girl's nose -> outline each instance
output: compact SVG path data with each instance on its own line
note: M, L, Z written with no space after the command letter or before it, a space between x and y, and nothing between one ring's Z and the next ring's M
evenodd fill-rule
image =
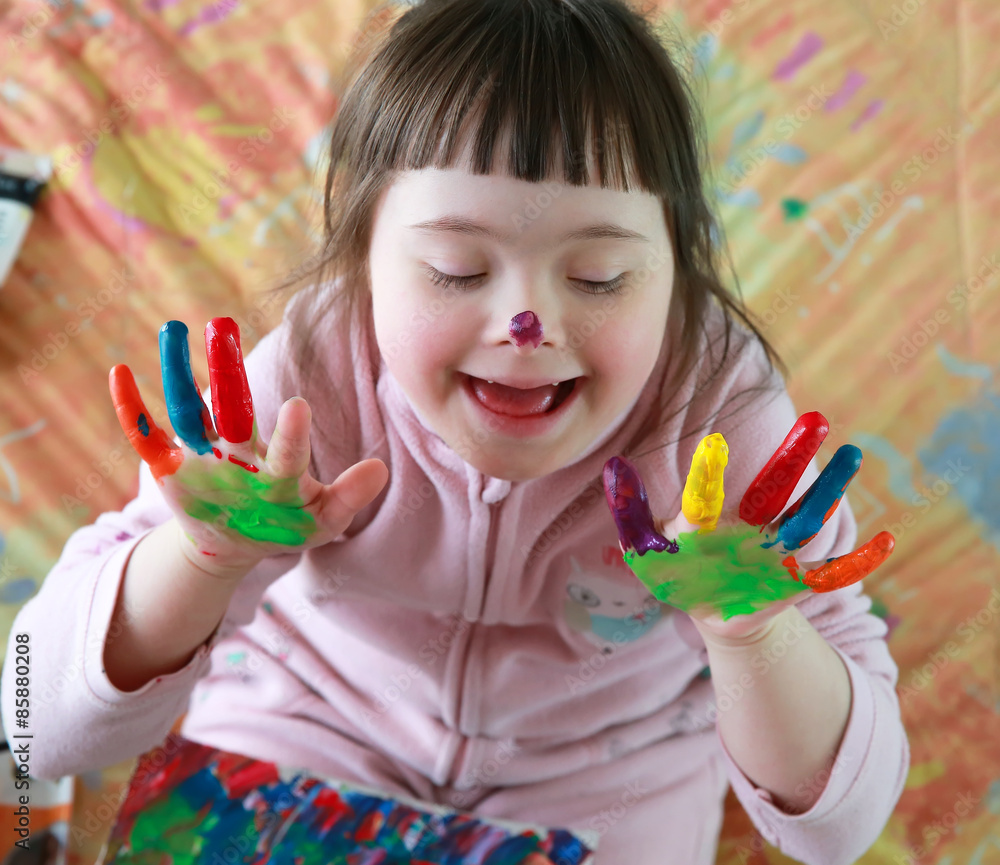
M538 348L544 338L542 324L537 315L529 310L515 315L511 320L509 326L509 336L517 347L522 347L530 345L534 348Z

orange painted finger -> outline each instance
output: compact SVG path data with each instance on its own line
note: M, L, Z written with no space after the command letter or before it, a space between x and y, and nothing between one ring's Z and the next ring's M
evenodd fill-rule
M156 423L144 405L130 368L123 363L112 368L109 375L109 388L119 422L132 447L149 466L155 479L175 473L183 461L183 452Z
M793 556L786 558L783 563L795 577L811 588L814 592L821 593L832 591L849 586L866 577L885 561L894 549L895 540L891 533L884 531L879 533L856 551L836 558L819 568L807 571L804 575L798 577L798 565Z

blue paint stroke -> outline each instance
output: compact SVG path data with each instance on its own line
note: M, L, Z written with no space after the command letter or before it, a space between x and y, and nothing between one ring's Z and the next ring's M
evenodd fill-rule
M759 194L755 189L747 187L743 187L730 194L721 189L717 189L717 195L718 199L721 203L754 208L759 208L762 204L762 200Z
M956 409L943 417L927 443L918 453L922 468L947 482L974 517L982 521L988 529L991 543L1000 548L1000 396L986 392L970 405ZM918 495L919 503L931 504L926 497Z
M35 594L37 587L36 581L32 578L28 577L24 577L0 584L0 603L11 604L20 604L26 601Z
M735 64L733 62L729 62L719 68L712 77L712 80L720 81L729 79L733 76L736 70Z
M896 498L910 503L917 494L912 481L913 468L910 460L902 455L893 444L884 438L874 434L857 432L853 434L853 438L866 454L880 458L886 465L888 472L887 487Z
M797 145L785 143L781 143L770 153L774 158L783 163L795 165L803 163L808 159L808 155L804 149Z
M956 376L980 379L988 382L992 377L992 370L987 364L972 363L959 359L940 343L936 343L935 347L938 357L947 371Z
M764 111L759 110L750 117L740 122L734 129L730 145L730 153L732 153L756 136L762 128L765 117Z
M703 33L695 44L692 54L694 62L694 71L696 75L703 75L707 69L709 64L716 54L719 46L718 40L712 33Z
M862 451L854 445L845 444L838 449L831 460L799 501L782 517L775 540L760 544L765 548L769 548L780 542L786 550L791 551L801 548L821 530L827 517L842 499L847 486L860 468L863 460Z

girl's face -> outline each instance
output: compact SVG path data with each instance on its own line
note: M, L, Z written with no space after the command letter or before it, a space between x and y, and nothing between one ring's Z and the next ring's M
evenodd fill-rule
M591 174L591 186L575 187L558 182L529 183L498 174L472 175L465 160L456 168L402 172L384 193L376 208L369 262L376 338L383 358L422 420L468 463L489 476L515 481L540 477L573 463L622 421L639 396L657 360L665 332L674 271L673 256L660 200L651 194L601 189ZM474 378L525 387L576 379L569 397L545 414L513 417L526 409L503 405L498 413L478 399ZM511 319L530 310L541 324L541 340L521 338ZM470 278L452 282L448 276Z

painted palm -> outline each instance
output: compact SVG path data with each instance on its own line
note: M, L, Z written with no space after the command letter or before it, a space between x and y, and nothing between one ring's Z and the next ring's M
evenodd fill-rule
M185 533L203 556L221 556L231 561L257 559L307 544L312 547L331 538L318 538L317 520L304 503L314 501L323 485L305 474L301 477L275 477L265 461L267 446L260 442L241 351L238 326L231 318L214 318L205 329L213 412L211 416L194 379L190 363L186 326L178 320L165 323L159 333L162 382L169 418L181 443L175 444L147 411L128 365L115 365L109 376L110 390L120 424L135 451L145 460Z
M668 540L656 527L642 480L635 466L620 456L606 462L603 475L606 497L617 526L625 563L658 599L688 612L699 607L713 609L724 621L741 614L749 615L806 591L827 592L857 583L882 563L894 549L893 535L883 531L852 553L832 558L804 572L794 555L814 537L833 514L862 463L862 452L852 444L840 447L822 473L794 504L781 514L801 476L830 430L826 420L818 411L802 415L742 496L737 524L718 526L724 500L723 479L729 453L724 437L717 432L703 439L694 455L682 498L682 515L695 529Z

